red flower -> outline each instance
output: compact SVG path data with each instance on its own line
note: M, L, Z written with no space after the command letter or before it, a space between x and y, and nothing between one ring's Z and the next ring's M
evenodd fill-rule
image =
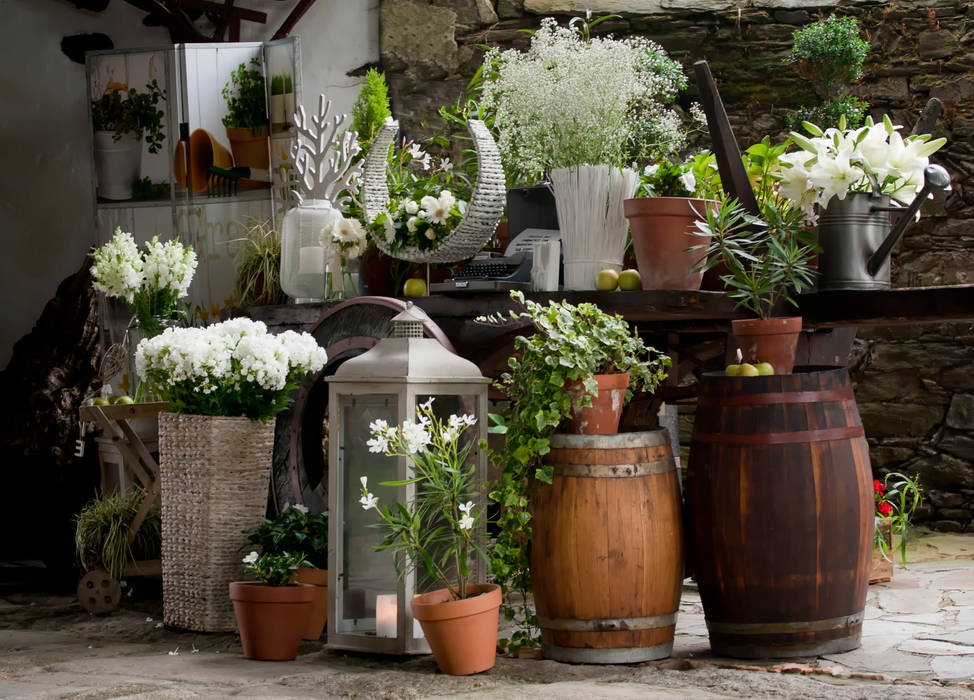
M878 480L874 480L874 484L873 485L875 493L882 494L885 492L885 485Z
M892 511L891 505L887 502L878 502L877 505L877 509L880 514L884 517L889 517Z

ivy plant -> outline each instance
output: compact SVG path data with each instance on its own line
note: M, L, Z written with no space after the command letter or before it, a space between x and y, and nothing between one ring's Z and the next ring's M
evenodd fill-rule
M224 126L250 129L256 133L261 133L268 123L265 80L257 58L251 58L249 69L246 63L241 63L231 74L230 79L223 88L222 95L227 104L228 112L222 119Z
M140 140L144 140L150 153L158 153L164 140L163 118L165 113L157 108L160 101L165 99L165 95L158 85L155 79L147 83L142 93L133 88L129 89L127 93L120 89L110 89L97 100L92 103L92 119L95 130L114 131L113 140L117 142L126 134L132 134Z
M546 306L524 298L523 292L511 291L511 297L524 307L524 311L480 317L477 321L496 324L528 320L535 333L515 338L515 355L509 359L509 368L495 384L511 401L507 415L490 414L495 426L491 431L505 435L504 453L491 455L493 462L502 468L500 480L493 484L488 496L500 506L497 523L499 532L492 554L490 569L506 593L519 592L523 602L530 587L527 556L531 533L528 493L534 479L551 484L554 467L542 465L542 457L550 451L549 438L572 412L572 397L566 385L581 380L586 392L578 405L591 406L591 396L598 393L595 374L629 372L631 381L626 394L627 403L636 391L654 392L665 377L670 358L644 343L620 316L607 314L592 303L573 304L551 301ZM533 633L534 620L525 604L504 608L507 619L520 618L522 626L510 640L501 643L506 650L536 644Z

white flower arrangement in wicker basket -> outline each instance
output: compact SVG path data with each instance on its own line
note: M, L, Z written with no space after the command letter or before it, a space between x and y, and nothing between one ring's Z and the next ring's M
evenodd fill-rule
M498 149L488 129L481 120L467 120L467 127L473 139L478 161L478 172L470 201L462 218L454 230L443 238L439 245L432 249L424 250L412 246L393 251L383 236L374 236L373 240L380 250L390 256L416 263L451 263L470 258L481 250L493 235L503 213L506 193L505 177ZM381 127L364 161L362 181L362 203L367 221L371 223L389 205L390 197L386 173L388 152L399 129L398 121L389 120Z

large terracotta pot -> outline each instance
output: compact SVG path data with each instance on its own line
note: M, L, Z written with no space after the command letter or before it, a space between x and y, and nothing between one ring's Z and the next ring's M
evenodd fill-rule
M694 268L703 255L703 251L686 252L689 247L709 244L710 238L691 235L695 221L705 214L706 208L716 208L719 204L714 200L678 197L650 197L624 200L624 213L629 220L632 240L643 290L671 289L676 290L695 290L700 288L704 272L693 272Z
M467 598L453 601L448 590L442 589L414 596L412 600L413 617L418 620L439 668L446 675L468 675L485 671L493 667L495 663L500 604L502 600L500 586L496 584L472 584L467 586Z
M794 365L798 338L802 328L802 317L784 317L767 319L732 319L732 330L742 354L742 362L750 363L767 362L772 365L776 374L787 374L792 372Z
M316 640L320 638L327 621L328 599L328 570L306 567L298 568L295 578L296 582L314 586L315 592L306 626L301 638L308 640Z
M571 383L566 389L572 396L573 414L568 423L567 432L575 434L612 434L618 431L630 377L628 373L595 375L599 393L592 397L592 407L578 407L578 402L585 394L583 384L579 381Z
M247 658L263 660L291 660L295 658L305 629L315 593L315 586L300 583L286 586L271 586L256 582L229 582L229 595L233 605L244 653Z
M195 129L190 136L188 144L188 170L185 174L187 187L193 191L199 193L206 192L208 186L209 170L210 166L215 166L226 169L233 167L233 161L230 153L218 142L214 136L204 129Z
M269 135L267 127L263 127L259 132L245 127L233 127L227 126L226 131L234 161L234 165L266 170L269 168Z

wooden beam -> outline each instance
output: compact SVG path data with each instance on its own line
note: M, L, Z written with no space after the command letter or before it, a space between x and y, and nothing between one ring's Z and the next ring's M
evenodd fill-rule
M280 27L272 37L272 40L282 39L289 36L294 27L307 11L314 4L315 0L299 0Z

